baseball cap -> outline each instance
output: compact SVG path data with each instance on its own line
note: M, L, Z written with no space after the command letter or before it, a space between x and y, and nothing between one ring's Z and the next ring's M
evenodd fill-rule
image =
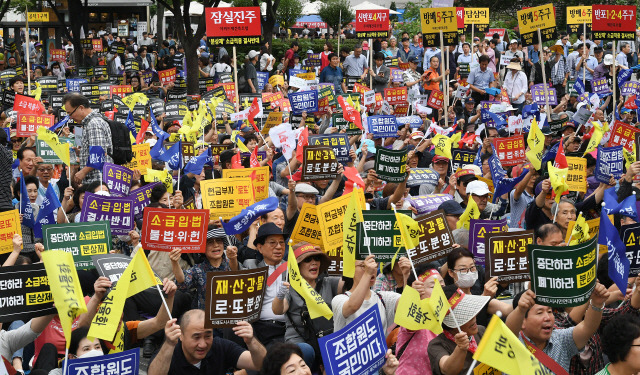
M295 193L298 194L313 194L318 195L319 191L308 183L297 183L295 187Z
M517 45L518 41L516 39L512 39L510 42L510 44L512 44L516 43Z
M605 56L603 60L604 65L612 65L614 60L613 55L609 54Z
M553 132L550 127L542 127L541 130L542 134L545 135L552 135L553 133Z
M418 64L419 63L419 59L418 58L414 56L415 57L410 58L409 61L409 62Z
M250 50L248 54L248 58L251 59L252 59L258 55L259 54L258 52L254 50Z
M413 139L423 139L424 137L424 133L420 131L416 131L416 132L411 133L410 138Z
M450 159L443 156L437 155L433 157L432 162L434 164L438 162L444 161L448 163Z
M464 211L464 210L461 205L457 202L455 200L451 199L444 202L438 207L438 210L443 210L445 213L445 215L461 215Z
M489 194L490 192L486 183L482 181L476 180L477 181L472 181L468 184L466 189L467 195L471 195L472 194L478 196L483 196Z

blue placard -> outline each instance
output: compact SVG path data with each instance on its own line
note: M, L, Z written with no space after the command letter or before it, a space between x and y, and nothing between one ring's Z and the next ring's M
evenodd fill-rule
M66 362L67 369L66 373L71 375L82 374L102 375L115 374L124 374L139 375L139 348L129 350L114 354L94 357L71 359Z
M421 125L422 127L423 121L421 117L416 115L410 115L412 116L397 117L396 121L399 126L409 124L411 129L415 129L420 128Z
M87 79L81 78L75 78L71 79L66 79L66 87L68 92L80 92L80 85L84 83L88 83Z
M269 77L269 73L267 72L256 72L257 75L258 87L261 90L263 90L265 85L268 81Z
M293 115L300 115L305 111L309 114L316 112L318 112L318 92L315 90L309 90L311 91L306 91L291 93L288 95L291 105Z
M289 69L288 73L289 75L289 77L294 77L298 74L305 73L307 73L307 71L303 69Z
M369 116L367 120L369 132L372 133L374 138L393 137L398 137L398 128L395 116L389 115L378 115L376 116Z
M344 165L352 161L349 155L349 151L350 147L348 135L344 134L332 134L328 135L309 135L309 145L326 145L332 147L337 161Z
M623 146L619 146L609 147L608 148L602 147L598 147L596 163L595 176L597 181L608 184L612 174L616 180L620 179L623 172L624 161L623 150Z
M418 186L424 184L429 184L434 186L438 183L440 176L438 173L428 168L413 168L409 170L409 177L407 181L407 187L411 187Z
M330 335L318 339L319 344L327 375L355 374L360 375L371 375L377 373L384 364L387 347L384 334L384 329L381 322L379 307L375 305L342 329Z

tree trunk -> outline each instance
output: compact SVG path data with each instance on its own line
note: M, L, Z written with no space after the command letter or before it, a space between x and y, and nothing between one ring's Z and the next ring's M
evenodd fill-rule
M195 41L195 43L193 38L190 42L184 41L186 65L187 75L186 79L187 85L187 94L191 95L195 95L199 94L199 71L198 62L197 49L199 45L199 41Z
M156 26L157 46L157 52L162 48L162 42L165 38L164 29L165 24L164 21L164 16L165 8L163 3L157 2Z

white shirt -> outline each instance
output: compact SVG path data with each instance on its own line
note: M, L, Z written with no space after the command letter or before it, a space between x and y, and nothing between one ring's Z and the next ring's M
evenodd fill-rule
M621 51L616 57L616 62L621 66L625 68L629 68L628 65L629 65L628 62L627 57L625 53Z
M521 93L517 100L512 100L512 104L519 104L523 103L525 99L525 95L528 89L526 74L520 70L514 75L510 70L505 74L503 88L504 86L510 98L512 98Z

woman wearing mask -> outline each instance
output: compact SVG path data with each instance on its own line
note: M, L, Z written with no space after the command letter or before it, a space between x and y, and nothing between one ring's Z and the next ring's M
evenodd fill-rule
M483 290L481 286L484 281L484 268L475 265L473 254L463 248L454 248L451 253L447 256L447 263L441 268L441 273L447 272L444 280L447 285L455 284L459 288L466 294L473 294L491 297L489 303L483 306L482 310L477 313L478 324L487 326L492 314L500 311L505 318L513 310L513 306L495 299L499 286L495 277L485 282ZM483 276L481 280L478 279L479 275Z
M20 192L21 182L17 182L14 186L13 190L15 199L19 201L14 207L22 212L20 205L20 199L28 199L33 212L33 220L38 216L39 206L36 202L38 197L38 179L34 176L28 175L24 177L24 181L28 197L21 197ZM35 251L35 237L32 229L24 224L21 224L23 247L20 254L28 257L31 261L33 263L39 262L40 260Z

